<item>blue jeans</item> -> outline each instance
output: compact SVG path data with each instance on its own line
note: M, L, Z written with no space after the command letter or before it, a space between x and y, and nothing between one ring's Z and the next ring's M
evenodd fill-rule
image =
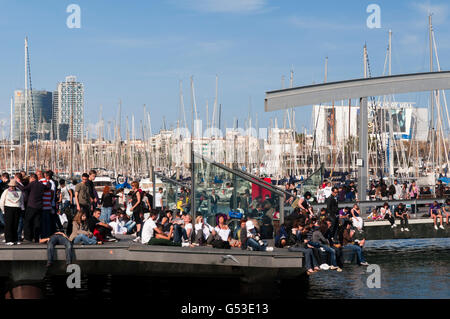
M41 221L41 238L45 238L49 237L56 232L56 221L53 215L53 213L51 209L44 209L46 210L42 210Z
M99 219L103 222L108 223L110 222L110 217L112 213L112 207L101 207L101 214Z
M182 240L180 239L188 240L187 233L185 229L179 225L175 224L177 225L174 225L174 233L173 242L176 243L181 243Z
M315 267L318 267L318 263L313 253L313 249L309 248L304 248L296 246L294 246L287 249L290 251L298 252L302 252L304 254L305 260L305 266L307 270L312 269Z
M26 212L22 211L21 212L19 217L18 232L18 240L21 241L22 239L22 234L24 226L24 213Z
M329 246L325 245L321 245L320 247L324 249L325 249L326 252L330 254L330 259L331 265L337 267L336 257L336 253L334 249Z
M0 213L0 224L4 227L5 227L5 223L4 214L1 210Z
M266 251L267 245L266 241L265 243L264 241L264 245L261 246L254 238L248 238L247 241L247 245L253 249L255 251Z
M61 235L52 235L49 240L47 246L47 250L48 262L51 263L53 262L55 255L55 245L63 245L65 246L66 258L66 264L71 264L72 262L72 244L68 239Z
M133 228L136 226L136 222L130 220L130 221L127 222L124 226L126 229L127 227L127 234L131 234L133 232Z
M357 255L357 263L359 264L363 262L366 262L362 253L362 248L358 245L348 244L343 247L348 248L349 248L353 250Z
M97 240L95 236L92 236L91 238L83 234L80 234L76 236L73 241L74 244L78 244L81 243L85 245L93 245L97 243Z

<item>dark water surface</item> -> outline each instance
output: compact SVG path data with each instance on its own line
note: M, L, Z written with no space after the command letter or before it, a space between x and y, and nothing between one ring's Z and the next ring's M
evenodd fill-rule
M364 253L368 262L379 266L381 273L381 288L368 288L367 283L368 276L367 267L345 264L343 272L339 273L335 271L321 271L310 276L309 289L301 291L297 290L288 293L290 298L297 299L309 298L314 299L328 299L339 298L352 299L369 298L373 299L418 298L430 298L435 299L450 298L450 238L445 239L415 239L399 240L367 241ZM82 278L81 289L67 289L65 276L61 277L46 278L45 295L47 299L79 299L91 300L95 298L110 300L120 299L124 296L141 298L156 297L170 298L181 294L196 298L205 298L205 292L204 287L216 287L213 295L226 300L231 296L240 296L242 286L237 279L216 278L212 279L198 278L160 278L138 277L129 274L122 276L90 276ZM268 286L262 288L267 298L279 298L280 292L285 290L280 287Z
M380 267L381 275L381 288L368 288L367 283L368 276L372 274L366 272L367 268L354 265L345 265L343 272L339 273L332 271L322 271L312 275L310 279L310 285L306 298L371 298L375 299L408 298L430 298L435 299L450 298L450 237L441 239L415 239L367 241L364 252L367 261L371 264L376 264Z

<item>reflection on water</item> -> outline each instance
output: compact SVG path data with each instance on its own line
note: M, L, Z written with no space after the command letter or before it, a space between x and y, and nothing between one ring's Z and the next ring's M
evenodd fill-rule
M381 272L381 288L368 288L366 284L367 279L370 274L366 272L367 267L345 264L343 272L339 273L335 271L324 271L314 274L310 277L309 288L306 292L290 287L283 286L261 288L264 293L265 298L278 298L282 295L295 299L312 298L316 299L353 298L388 299L397 298L431 298L435 299L450 298L450 239L406 239L408 240L367 241L364 253L369 263L380 265ZM215 289L214 296L226 300L232 296L239 296L242 288L238 279L222 278L207 279L203 278L158 278L125 276L107 276L94 275L82 278L81 289L67 289L65 276L46 278L46 298L53 299L85 299L89 300L93 298L106 299L113 299L122 298L125 292L129 298L168 297L179 295L181 290L190 297L205 298L205 293L204 287L213 284L221 289Z
M437 239L417 239L370 241L366 242L365 253L366 259L370 263L379 265L381 270L381 288L368 288L366 284L367 279L370 274L366 272L366 267L360 267L356 265L346 265L342 273L331 271L322 271L311 276L310 281L310 288L307 294L307 298L380 298L384 299L391 298L450 298L450 238Z

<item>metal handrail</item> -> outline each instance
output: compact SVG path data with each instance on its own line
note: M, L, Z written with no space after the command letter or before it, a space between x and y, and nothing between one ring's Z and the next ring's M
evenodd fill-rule
M220 164L201 155L195 152L194 151L194 156L203 160L208 163L226 171L232 174L234 174L243 179L247 181L255 184L278 195L279 196L284 197L284 191L281 190L276 188L273 188L273 186L264 181L262 182L257 179L253 179L253 178L248 176L245 174L240 170L238 170L232 169L222 164Z

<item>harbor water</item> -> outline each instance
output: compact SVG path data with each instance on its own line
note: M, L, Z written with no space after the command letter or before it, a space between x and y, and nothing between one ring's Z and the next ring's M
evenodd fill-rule
M294 290L288 294L290 299L393 299L400 298L404 299L425 298L437 299L450 298L450 238L440 238L436 239L417 239L374 241L367 241L364 253L369 263L379 265L381 274L380 288L369 288L366 281L371 274L367 272L367 267L350 264L345 264L343 272L329 271L321 271L312 275L305 291ZM68 290L65 285L66 277L56 278L46 278L45 297L49 299L69 298L87 300L93 297L108 300L121 298L126 290L128 296L149 297L169 297L180 294L180 287L191 287L189 295L195 298L204 298L204 290L195 291L194 287L205 287L211 283L211 279L197 278L159 278L125 276L95 275L82 278L81 289ZM215 286L222 287L214 294L219 298L226 299L232 296L237 297L240 291L239 280L232 280L218 277L214 281ZM282 295L282 288L270 286L265 289L268 298L277 298Z
M404 299L423 298L437 299L450 298L450 238L437 238L431 239L380 240L374 241L367 241L364 252L367 261L371 264L379 265L381 274L380 288L368 288L367 279L372 273L366 272L367 268L354 265L345 265L344 271L340 273L333 271L322 271L311 276L309 287L306 297L316 299L330 299L337 298L341 299L358 298L383 299L393 299L400 298Z

